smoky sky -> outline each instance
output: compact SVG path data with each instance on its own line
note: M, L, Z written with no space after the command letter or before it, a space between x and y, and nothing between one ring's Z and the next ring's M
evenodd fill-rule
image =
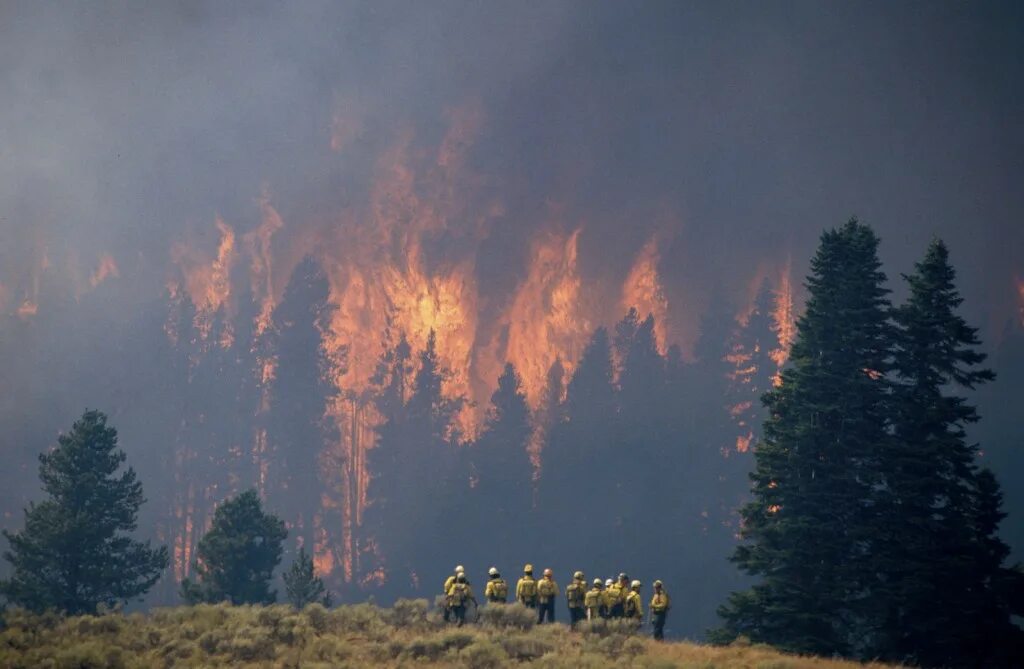
M856 215L878 230L889 277L907 271L935 235L947 239L959 270L968 314L991 338L1014 312L1014 277L1024 275L1022 75L1024 71L1024 11L1018 3L373 2L369 3L70 3L3 2L0 9L0 279L18 300L40 255L87 273L105 251L118 261L128 300L155 299L167 278L170 246L190 235L216 243L215 215L244 231L258 224L260 194L268 193L286 221L278 245L364 196L369 164L405 128L424 146L440 141L451 109L475 104L483 120L467 161L481 177L481 200L500 199L504 213L487 229L476 267L482 291L506 291L524 271L532 232L558 210L565 226L582 225L581 259L584 276L623 275L635 253L656 230L663 235L661 268L671 301L685 309L702 310L714 294L741 291L762 259L790 256L800 277L821 231ZM344 151L330 151L331 122L338 115L360 119ZM440 256L459 244L458 238L439 240Z

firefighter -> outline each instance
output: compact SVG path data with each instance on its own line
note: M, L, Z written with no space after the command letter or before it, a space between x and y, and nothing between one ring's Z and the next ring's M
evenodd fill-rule
M586 619L592 621L597 619L606 617L605 610L605 597L602 580L598 578L593 580L593 587L585 593L584 604L586 611Z
M454 568L454 573L445 580L443 587L443 594L447 601L448 594L452 586L456 581L459 574L464 574L464 566L459 565ZM443 614L445 622L449 622L451 613L450 607L446 603Z
M537 584L538 608L538 624L542 624L547 616L547 621L553 623L555 620L555 602L558 592L558 588L557 584L553 579L553 573L550 568L546 568L543 573L543 577Z
M478 606L471 588L467 581L464 573L460 573L457 577L450 590L447 597L448 606L455 621L460 628L465 622L467 605L471 602L474 606Z
M491 567L488 573L489 579L485 587L485 598L490 603L497 603L504 604L507 602L508 586L505 580L501 577L499 572L496 567Z
M577 623L586 618L585 599L587 593L586 586L585 577L582 571L576 571L573 575L573 579L566 589L566 599L569 612L570 622L571 627L575 628Z
M624 588L622 582L625 575L621 574L619 579L605 589L608 614L608 618L619 618L623 617L625 597L626 597L626 588Z
M654 629L653 638L657 640L663 640L664 636L664 630L667 614L671 607L670 599L668 595L664 590L662 581L657 580L653 582L654 592L650 605L651 615L651 621Z
M626 597L624 605L624 617L628 620L632 620L638 628L642 624L643 616L642 601L639 592L640 592L641 584L639 580L633 580L630 586L630 590Z
M518 580L516 588L516 600L528 608L536 608L537 604L537 582L533 577L533 568L531 564L524 565L524 576Z

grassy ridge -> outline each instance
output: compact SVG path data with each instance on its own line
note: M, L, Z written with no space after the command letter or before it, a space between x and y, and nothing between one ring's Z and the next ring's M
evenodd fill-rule
M165 667L246 667L326 669L344 667L464 667L468 669L495 669L518 667L598 669L632 667L643 669L801 669L817 667L854 669L866 665L784 655L764 646L709 647L687 643L656 643L622 625L599 626L573 633L563 625L533 626L533 613L517 606L484 608L478 625L455 629L440 622L425 600L403 600L386 610L367 603L328 610L314 603L299 613L287 606L258 607L218 605L158 609L151 612L65 618L53 614L33 615L18 611L8 612L0 636L0 668L110 669Z

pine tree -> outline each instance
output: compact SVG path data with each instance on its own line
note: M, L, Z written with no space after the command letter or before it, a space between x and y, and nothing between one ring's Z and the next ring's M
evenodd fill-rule
M897 326L895 366L897 382L894 406L894 439L886 457L886 485L878 489L879 531L874 546L880 578L873 597L879 623L873 656L931 666L971 666L993 653L996 638L1007 638L1009 621L996 586L1004 575L1003 561L1010 551L995 535L1001 515L998 484L989 472L979 472L976 464L977 446L967 441L966 427L978 421L977 411L956 389L971 390L995 377L990 370L979 367L987 357L975 348L980 344L977 331L955 312L963 301L955 286L955 275L945 243L935 240L911 276L904 276L910 287L909 301L894 311Z
M880 481L880 451L888 441L887 424L891 331L887 293L877 254L878 239L870 228L852 220L840 229L824 232L807 281L809 297L780 387L764 395L770 416L755 452L756 468L751 475L753 500L742 509L744 542L731 559L750 575L761 578L750 591L734 594L719 611L725 625L711 635L714 641L724 641L741 634L789 651L828 655L853 653L861 639L865 620L864 594L874 577L867 548L873 532L871 494Z
M464 505L466 512L474 517L479 534L474 536L487 536L486 553L495 556L515 555L527 530L525 523L532 500L532 467L527 450L531 435L530 411L521 388L521 380L512 363L507 363L491 398L491 404L483 431L471 450L475 472L478 479L476 487L472 491L473 505Z
M302 609L309 603L329 601L329 595L321 578L316 575L313 560L306 552L304 548L300 548L297 557L289 569L283 575L287 600L295 609Z
M436 334L430 332L424 349L418 353L418 362L410 388L406 389L406 376L410 367L408 345L401 339L395 351L382 362L391 369L377 402L384 422L378 426L378 445L371 453L372 470L371 494L375 502L369 513L376 537L387 562L387 570L396 577L388 581L401 588L405 576L416 587L419 575L447 571L442 565L444 555L451 551L451 542L439 542L438 537L449 535L451 520L444 515L457 504L455 498L463 491L458 482L452 480L458 434L453 422L464 401L462 397L448 397L443 392L443 383L447 373L437 354Z
M333 390L327 374L330 363L323 346L323 333L328 327L332 307L328 302L329 288L326 276L314 258L306 257L294 271L280 304L273 313L274 335L272 345L277 357L277 366L272 388L267 437L274 452L276 476L269 495L295 532L295 539L305 546L312 546L322 498L328 490L321 461L327 443L336 437L324 416Z
M197 582L186 579L181 584L181 595L189 603L229 601L233 604L267 604L276 601L276 592L269 588L274 570L280 562L283 550L282 544L288 534L284 522L275 516L263 511L261 501L255 490L248 490L233 498L226 500L216 509L210 529L199 541L197 552L198 560L194 567Z
M580 535L564 532L565 525L575 523L581 517L600 518L609 532L618 529L610 524L621 522L619 512L609 501L610 490L617 482L617 468L626 466L625 462L613 462L617 406L614 385L611 347L607 330L599 327L591 337L567 387L561 421L552 426L543 451L538 512L546 519L539 527L545 547L556 555L588 555L597 568L612 569L616 559L621 559L617 550L606 534L585 533ZM585 468L585 463L591 463L604 474L598 485L586 485L585 481L595 479Z
M142 596L152 587L168 564L168 553L166 547L154 548L129 536L136 528L138 511L144 500L141 484L130 467L118 473L128 456L119 449L116 429L108 426L106 416L98 411L86 411L69 432L60 436L56 449L40 455L39 475L48 499L25 510L26 527L20 532L3 532L11 547L3 557L13 565L13 576L0 582L0 592L9 602L34 610L53 608L73 614L94 613L98 604L112 606Z

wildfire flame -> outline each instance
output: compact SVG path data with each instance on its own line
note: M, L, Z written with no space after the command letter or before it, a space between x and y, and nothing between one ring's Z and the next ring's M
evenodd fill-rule
M172 260L180 268L184 287L196 309L195 326L202 340L207 340L212 329L214 317L222 307L229 310L231 291L231 271L236 255L234 230L218 216L214 223L221 236L215 257L209 259L192 245L177 242L171 249ZM229 311L220 343L226 349L232 342L231 319L233 311Z
M583 304L581 281L577 266L579 237L582 229L578 228L568 235L547 231L534 240L531 252L532 261L525 279L520 284L502 320L507 337L507 347L494 343L493 348L514 364L522 379L522 388L531 407L537 408L543 393L548 371L556 360L561 360L568 377L592 332L592 324Z
M100 258L99 264L97 268L91 276L89 282L91 287L95 288L109 278L120 278L120 272L112 256L108 253L104 253Z
M655 339L659 352L664 355L667 349L668 331L668 302L658 273L659 253L657 239L652 236L639 253L624 283L621 307L623 313L634 307L642 318L649 314L655 317Z

